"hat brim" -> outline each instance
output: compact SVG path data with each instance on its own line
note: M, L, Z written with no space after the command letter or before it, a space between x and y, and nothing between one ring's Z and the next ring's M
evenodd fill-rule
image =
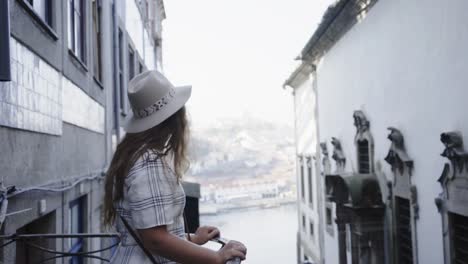
M130 113L129 116L124 123L123 128L127 133L137 133L145 131L149 129L158 125L171 116L183 107L190 97L192 88L191 86L181 86L174 88L175 94L173 98L169 103L159 110L151 115L143 118L136 118L133 113Z

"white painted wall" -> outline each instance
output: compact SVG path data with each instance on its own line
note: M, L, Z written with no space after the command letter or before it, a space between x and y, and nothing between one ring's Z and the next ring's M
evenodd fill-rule
M446 161L439 155L444 148L439 139L441 132L456 130L462 132L464 139L468 142L468 114L465 107L468 97L468 21L466 15L468 8L468 1L462 0L443 1L433 0L395 0L377 2L362 22L357 24L325 55L317 70L318 81L320 141L330 142L332 136L340 139L347 158L347 171L357 171L354 141L355 132L352 116L354 110L362 109L371 122L371 130L375 143L375 163L380 163L387 178L391 179L390 167L382 160L387 154L389 146L387 127L392 126L401 130L405 137L408 153L414 160L415 167L412 179L418 189L420 210L420 218L417 222L419 257L419 263L443 263L443 253L441 219L433 200L442 191L437 180ZM333 147L328 144L329 150Z

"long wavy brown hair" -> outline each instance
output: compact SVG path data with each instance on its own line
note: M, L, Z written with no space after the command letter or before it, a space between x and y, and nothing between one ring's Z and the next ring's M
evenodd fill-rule
M116 211L114 207L114 202L121 200L124 195L124 186L125 178L136 161L145 153L149 151L153 151L163 156L169 154L173 154L173 165L177 179L180 179L189 166L189 162L187 156L187 149L189 130L185 107L182 108L160 124L148 130L138 133L128 133L117 147L106 176L105 183L104 208L103 219L104 225L111 226L116 218Z

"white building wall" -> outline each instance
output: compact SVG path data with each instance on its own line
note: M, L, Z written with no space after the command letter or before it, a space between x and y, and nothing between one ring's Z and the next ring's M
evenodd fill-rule
M400 129L404 135L408 153L414 161L415 166L412 180L418 189L420 212L420 218L417 222L417 236L419 263L443 263L443 252L441 218L434 203L434 198L442 191L437 180L446 161L440 155L443 147L439 139L442 132L455 130L461 132L468 141L468 115L465 107L468 96L468 54L465 50L468 46L468 21L466 17L468 2L463 0L443 1L431 0L395 1L378 1L364 20L353 27L324 57L317 70L318 81L320 141L327 141L329 150L333 150L330 141L332 136L340 138L347 159L346 172L357 171L354 141L355 131L352 117L353 111L360 109L364 111L371 123L370 131L373 135L375 144L375 163L377 170L386 175L387 179L391 180L392 176L389 166L383 160L388 151L390 143L387 139L389 125Z
M298 214L300 242L302 246L301 253L307 255L316 260L321 260L320 245L320 237L319 232L322 232L320 228L319 209L318 205L320 189L318 185L316 170L316 164L314 159L312 159L312 178L309 177L308 172L306 157L314 157L316 154L317 132L315 116L316 98L313 89L313 80L310 74L294 91L295 114L296 122L296 143L297 155L303 157L302 165L303 163L304 182L301 182L300 164L297 164L298 202ZM313 206L309 201L309 180L313 179ZM301 184L304 185L304 199L302 198L301 189ZM311 234L311 221L313 224L313 237ZM303 225L303 214L305 217L305 229ZM299 256L301 260L304 256Z

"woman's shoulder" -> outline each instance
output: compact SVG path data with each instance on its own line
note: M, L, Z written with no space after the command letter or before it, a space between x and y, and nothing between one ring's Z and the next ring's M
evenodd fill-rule
M163 160L162 162L162 157L158 152L151 150L147 150L137 159L130 169L126 178L129 180L133 179L136 175L140 174L148 169L148 167L153 167L162 166Z
M143 175L151 175L155 177L161 178L161 176L165 175L171 172L170 168L168 168L168 165L163 154L157 151L153 150L147 150L140 156L131 168L126 178L127 184L131 183L136 177ZM167 177L162 177L163 178Z

